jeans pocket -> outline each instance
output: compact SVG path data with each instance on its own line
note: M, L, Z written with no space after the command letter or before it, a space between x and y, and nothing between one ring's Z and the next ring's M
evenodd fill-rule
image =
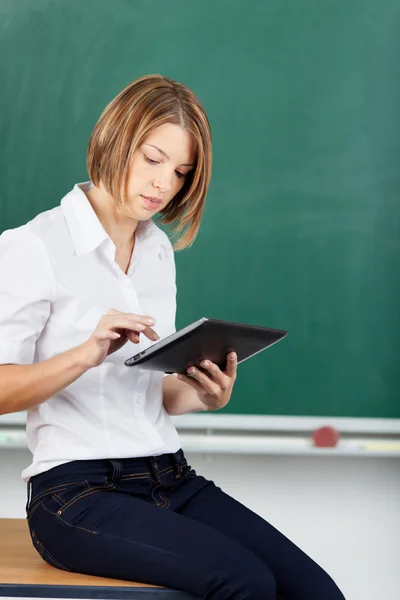
M44 561L53 567L56 568L67 571L72 571L66 567L56 560L52 554L48 551L45 548L38 538L36 532L32 529L31 534L32 541L35 548Z
M51 495L50 499L46 503L46 508L54 512L59 516L63 515L75 507L75 512L80 510L82 507L82 503L86 505L83 501L87 498L91 501L94 494L98 493L98 492L107 490L110 486L105 485L91 486L86 480L78 485L67 488Z
M86 492L90 487L87 481L77 481L73 482L69 482L58 484L58 485L43 489L39 489L31 498L27 511L27 516L29 521L36 510L41 503L50 499L53 499L53 507L57 505L57 510L68 502L81 494Z

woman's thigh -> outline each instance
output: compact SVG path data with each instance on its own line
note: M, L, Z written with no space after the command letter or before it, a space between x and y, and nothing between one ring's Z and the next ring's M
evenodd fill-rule
M46 496L34 505L34 509L29 516L29 524L34 544L44 559L55 567L88 574L155 584L186 591L196 596L219 600L234 599L252 599L275 600L276 585L273 575L263 562L249 550L214 528L173 511L118 492L83 490L74 495L74 491L70 486L68 492L70 498L63 497L61 492Z
M277 591L282 600L344 600L344 596L329 575L307 555L268 522L225 493L211 482L204 487L183 507L181 514L186 516L225 534L242 545L259 557L273 572L277 585Z

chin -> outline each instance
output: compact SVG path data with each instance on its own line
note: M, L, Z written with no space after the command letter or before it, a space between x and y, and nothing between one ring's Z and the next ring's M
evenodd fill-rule
M151 211L144 208L140 208L132 206L126 208L126 216L133 220L140 221L147 221L153 217L159 211Z

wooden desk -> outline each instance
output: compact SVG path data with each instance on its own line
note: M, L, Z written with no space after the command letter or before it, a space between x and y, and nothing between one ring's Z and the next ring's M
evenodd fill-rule
M151 600L192 600L195 597L184 592L135 582L112 579L73 573L53 568L42 559L33 547L26 519L0 519L0 597L49 598L99 598L114 600L128 600L132 599Z

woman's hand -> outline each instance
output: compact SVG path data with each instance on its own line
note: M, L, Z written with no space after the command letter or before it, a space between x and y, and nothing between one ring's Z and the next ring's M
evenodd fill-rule
M205 406L210 410L214 410L222 408L227 405L230 399L237 372L237 356L235 352L228 354L226 370L222 372L216 364L208 360L201 362L200 366L208 371L208 375L195 367L191 367L187 370L191 377L181 374L177 375L178 379L186 382L196 390L198 397Z
M158 341L160 338L154 330L149 326L155 324L155 319L148 316L138 315L131 313L124 313L111 308L100 320L95 330L89 339L80 346L82 353L82 360L88 369L100 365L108 355L118 350L129 340L135 344L139 342L139 334L142 333L152 341Z

